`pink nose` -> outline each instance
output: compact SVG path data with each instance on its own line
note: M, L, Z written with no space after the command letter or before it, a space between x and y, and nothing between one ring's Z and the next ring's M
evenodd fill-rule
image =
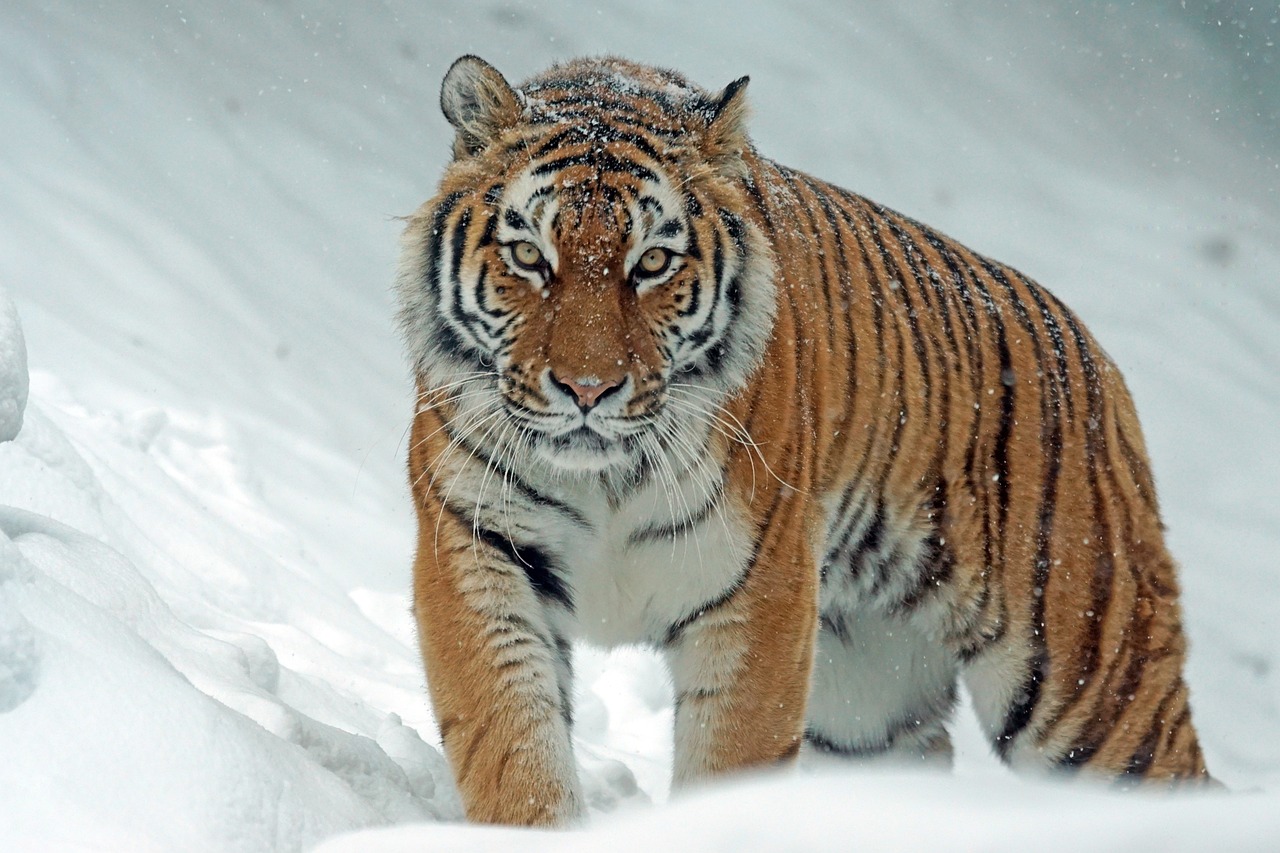
M610 391L619 387L621 383L617 381L578 381L561 379L553 373L551 377L554 382L576 399L579 407L585 410L594 406L600 398Z

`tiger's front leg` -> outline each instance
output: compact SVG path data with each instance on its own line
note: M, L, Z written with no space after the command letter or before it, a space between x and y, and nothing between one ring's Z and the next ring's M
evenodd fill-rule
M684 787L729 771L772 765L794 759L801 745L817 623L816 569L807 546L796 541L802 537L778 535L781 531L769 529L762 538L762 545L741 583L670 629L666 650L674 681L676 706L674 787Z
M499 549L482 538L476 540L461 518L429 500L419 505L420 535L414 569L414 609L431 697L447 755L470 821L522 825L563 825L582 817L583 806L570 739L566 647L554 635L525 574Z

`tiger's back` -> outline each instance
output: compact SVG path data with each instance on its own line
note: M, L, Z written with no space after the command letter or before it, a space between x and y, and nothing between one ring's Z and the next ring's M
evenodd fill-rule
M569 742L570 639L655 645L667 655L676 687L676 782L790 758L802 747L833 757L947 760L957 678L964 677L994 749L1015 767L1066 768L1131 779L1208 779L1190 717L1174 565L1163 547L1158 507L1133 404L1118 372L1074 315L1039 285L908 218L756 155L744 134L743 80L712 96L672 73L614 60L585 60L555 68L516 91L484 62L464 57L447 76L441 102L459 132L455 164L406 232L401 311L421 392L409 462L420 526L414 595L428 677L449 756L472 818L528 823L561 821L581 811Z

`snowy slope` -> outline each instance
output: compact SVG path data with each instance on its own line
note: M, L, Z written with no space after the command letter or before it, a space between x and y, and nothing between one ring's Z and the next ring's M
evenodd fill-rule
M1132 849L1144 838L1247 849L1280 845L1280 618L1276 556L1280 547L1280 170L1280 27L1266 3L996 3L856 4L833 0L741 4L606 0L580 5L522 2L332 4L214 0L188 5L7 1L0 9L0 581L0 850L298 850L363 826L428 822L334 841L332 850L511 847L666 848L693 831L703 846L1021 849L1039 824L1056 827L1050 843ZM579 754L598 825L571 839L437 825L459 815L422 685L405 598L412 526L401 468L410 386L389 319L398 221L431 193L451 140L435 92L446 65L462 52L480 53L517 80L559 57L608 51L677 67L710 87L750 72L754 136L764 152L919 217L1044 281L1082 315L1125 371L1143 414L1174 550L1182 561L1195 707L1211 768L1243 796L1170 801L1124 798L1012 781L987 757L969 716L961 719L956 776L929 779L851 774L762 781L616 819L606 812L666 799L671 701L659 664L644 653L579 653Z

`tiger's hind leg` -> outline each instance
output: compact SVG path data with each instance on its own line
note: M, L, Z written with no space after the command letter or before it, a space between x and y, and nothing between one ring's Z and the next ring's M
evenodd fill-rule
M998 629L969 637L973 643L963 674L981 723L999 757L1016 770L1075 772L1121 782L1207 782L1208 776L1192 722L1188 689L1182 675L1186 654L1173 561L1163 546L1158 518L1115 467L1086 494L1096 498L1057 513L1054 526L1035 552L1023 536L1011 536L1004 548L1004 566L997 565L993 576L1001 581L989 601L1001 602Z
M952 654L905 620L895 619L868 608L854 612L824 615L817 642L805 733L806 753L844 758L880 760L898 764L928 764L949 768L953 751L946 727L956 701L956 662Z
M1005 636L966 665L963 677L974 698L978 718L1000 758L1016 770L1073 772L1120 782L1210 782L1191 717L1188 688L1182 676L1185 648L1173 591L1152 583L1150 571L1134 568L1132 585L1114 584L1107 605L1075 604L1048 608L1043 617L1028 622L1013 618Z

